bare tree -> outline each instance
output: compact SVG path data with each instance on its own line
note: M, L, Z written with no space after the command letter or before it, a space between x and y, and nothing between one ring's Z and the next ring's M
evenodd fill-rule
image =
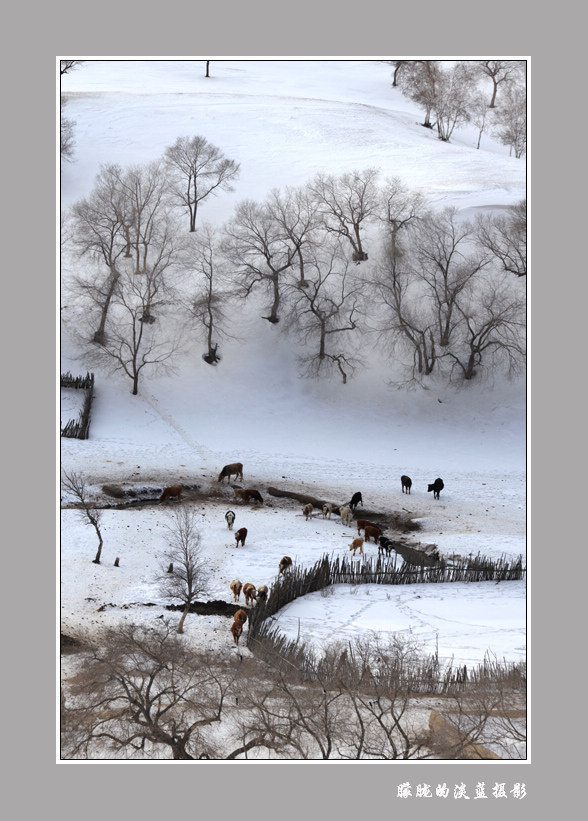
M485 96L480 93L474 93L469 107L469 116L472 123L478 130L478 137L476 149L480 148L482 136L487 124L490 107Z
M70 72L79 68L85 61L83 60L60 60L60 77Z
M492 277L487 275L476 287L469 299L459 299L456 305L456 314L459 319L454 328L451 345L445 352L453 364L452 373L456 371L463 380L470 380L483 369L488 372L502 366L510 376L519 372L523 364L525 356L525 304L524 293L516 294L516 290L505 275Z
M130 221L125 197L120 185L121 167L114 165L102 167L96 179L94 188L90 195L74 204L71 210L72 246L80 259L87 258L98 266L98 277L93 269L88 276L78 275L72 282L72 288L98 311L98 321L92 337L96 343L103 344L105 337L105 326L110 306L120 275L122 258L128 254L128 243L125 236L125 224Z
M404 66L411 61L404 60L393 60L389 61L394 68L393 77L393 81L392 86L397 88L398 84L398 79L399 73Z
M85 639L77 674L62 681L61 700L62 757L69 759L131 758L136 759L247 759L251 753L256 757L303 760L399 760L458 759L481 755L480 744L489 744L508 758L524 758L525 728L525 674L521 670L483 677L443 697L443 713L453 731L444 738L429 732L424 696L434 694L440 671L438 660L422 661L412 643L396 636L389 642L372 639L333 644L318 656L300 645L296 664L266 647L263 664L250 656L200 653L178 636L167 621L158 621L157 629L128 624L102 632L98 639ZM422 682L424 673L433 690L413 689L411 681Z
M441 77L441 65L439 60L418 60L416 61L407 61L400 76L399 85L402 93L418 105L424 108L425 114L423 125L425 127L432 128L431 116L434 110L437 93L437 87Z
M228 319L229 301L234 293L229 286L229 274L226 268L226 262L220 250L220 241L217 230L209 225L205 225L194 235L189 234L181 253L181 262L190 279L190 290L187 306L188 314L204 332L207 348L202 358L209 364L214 365L221 360L218 351L219 340L235 337L227 329L229 324Z
M68 99L62 96L60 99L60 155L62 160L72 161L74 152L74 130L76 123L74 120L69 119L64 116L64 110Z
M527 140L527 109L526 92L524 88L515 85L508 88L503 97L501 104L496 110L493 132L502 144L509 147L511 153L518 159L526 154Z
M299 284L304 284L305 278L305 254L307 249L312 247L317 240L317 236L321 224L319 211L319 207L308 188L286 188L284 193L277 189L272 190L266 201L267 211L282 231L292 249L298 265L299 275Z
M272 738L282 757L303 760L363 760L426 759L432 756L426 745L426 734L411 711L414 695L410 689L399 684L398 667L404 662L398 657L403 650L368 641L331 645L318 658L300 647L302 668L284 664L280 657L266 657L266 679L273 689L264 691L248 689L246 711L239 719L244 739L262 730L266 737Z
M390 242L381 262L376 266L372 283L381 311L374 328L381 343L388 352L398 358L399 350L408 350L409 362L408 369L411 379L418 379L433 373L437 360L437 351L435 333L435 319L421 283L413 274L405 259L406 252L399 258L397 243Z
M365 284L351 273L351 267L338 240L314 250L307 258L307 270L313 270L310 278L289 288L289 308L287 326L305 345L312 345L314 349L307 355L301 355L299 359L307 375L319 377L336 366L345 384L349 375L355 371L360 361L349 350L349 335L357 329L362 312L362 290Z
M93 527L98 539L98 549L95 557L92 562L99 565L103 546L103 539L100 525L103 511L90 503L88 495L88 491L86 481L80 473L63 471L62 486L66 492L71 494L80 506L80 515L85 519L87 524Z
M476 223L477 239L480 244L491 252L500 263L504 270L519 277L526 276L527 270L527 208L526 199L507 209L507 213L488 216L480 216Z
M104 352L92 351L94 360L112 360L133 379L136 393L139 372L145 365L168 360L170 351L177 346L161 345L161 327L146 335L142 323L154 323L153 309L169 304L171 300L169 273L173 269L176 253L175 227L170 218L164 197L165 180L158 162L123 170L118 164L102 167L91 195L72 206L72 248L82 258L86 257L99 265L100 276L91 268L83 269L66 285L81 303L83 310L77 331L80 340L87 343L86 330L94 317L96 324L90 341L106 346ZM111 312L114 305L119 306L114 317Z
M379 217L389 230L392 254L397 257L401 252L399 238L401 232L409 227L424 213L426 205L424 196L419 192L411 192L405 184L396 176L385 180L382 188L379 193L380 200Z
M84 356L88 361L106 367L113 372L121 372L130 378L132 385L132 395L138 395L140 379L144 370L159 372L169 370L175 357L183 348L183 328L178 323L173 311L174 300L170 295L170 287L165 281L163 269L155 268L138 276L128 270L123 271L119 276L111 310L106 321L104 342L99 346L87 346Z
M273 323L279 322L283 288L290 269L298 258L300 242L293 234L292 228L288 228L276 218L275 202L260 204L247 199L238 205L233 217L224 229L225 238L222 244L223 253L233 267L235 280L242 295L246 298L259 286L268 294L271 304L269 315L262 317Z
M317 202L322 216L325 229L330 233L345 239L351 244L353 251L352 259L358 263L369 258L362 244L362 230L365 224L376 218L378 209L377 181L379 169L369 168L362 171L355 171L338 176L319 174L309 184L309 189Z
M196 525L196 517L194 511L184 505L173 510L171 521L166 527L170 538L170 547L166 552L161 568L161 573L158 577L161 595L172 600L178 600L185 607L177 627L177 632L182 634L185 620L192 604L207 588L210 576L208 563L204 557L200 541L200 534ZM173 571L169 572L169 566L173 564Z
M187 209L189 216L189 232L195 232L198 209L203 201L220 190L233 191L231 182L239 176L240 164L225 157L220 148L213 145L202 136L186 137L178 137L175 143L165 150L165 157L171 189L171 197L183 208Z
M81 758L98 759L111 756L151 759L169 757L175 760L209 759L216 757L205 730L221 721L226 709L226 700L236 677L232 662L206 653L196 653L174 634L169 624L164 623L157 630L126 623L106 631L97 640L86 640L83 671L70 686L71 708L66 702L65 709L69 714L64 724L72 729L62 735L62 757L69 759Z
M453 330L457 321L455 310L462 295L467 295L475 277L489 262L489 257L480 252L473 243L474 229L470 223L461 219L456 208L447 208L440 212L432 213L417 223L413 236L413 251L412 274L423 282L435 316L436 336L439 347L446 348L450 345Z
M125 258L133 260L135 274L141 274L161 263L161 257L167 255L173 231L165 197L167 182L161 162L155 161L142 166L130 166L120 173L117 181L124 204L122 215L126 246L125 251Z
M440 72L436 80L432 105L436 118L439 139L444 142L449 142L455 128L462 125L470 119L470 112L473 83L473 70L468 62L461 61L451 68Z
M442 714L445 724L445 732L431 742L436 754L446 758L460 759L485 758L494 752L494 757L509 760L526 758L526 667L518 665L494 675L482 675L479 680L471 682L467 687L453 693L447 698ZM490 672L496 668L496 663L487 657L484 662L484 671Z
M482 75L490 78L492 82L492 93L489 105L492 110L495 106L498 89L500 85L508 86L521 78L525 71L525 61L515 60L478 60L477 63L478 69Z
M372 283L384 312L374 328L392 352L407 350L412 359L407 364L411 379L427 376L437 370L451 380L458 373L461 379L470 380L477 375L503 368L509 373L517 372L524 360L524 290L510 286L504 277L487 270L493 258L476 241L476 228L460 217L454 208L420 217L410 230L410 239L401 258L390 250L376 270Z

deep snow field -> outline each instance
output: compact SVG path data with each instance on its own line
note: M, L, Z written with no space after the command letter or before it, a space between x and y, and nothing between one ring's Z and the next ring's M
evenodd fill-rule
M305 492L343 505L359 489L366 509L379 512L407 511L421 525L416 540L437 544L443 554L526 557L526 389L525 377L457 388L393 390L394 366L379 350L368 349L365 367L345 385L335 378L318 382L299 378L292 346L277 328L260 319L259 305L252 301L236 322L239 338L223 344L221 364L212 368L201 360L203 345L198 342L172 375L143 378L138 396L131 396L129 380L94 369L96 383L89 439L59 441L61 469L83 473L97 501L108 501L100 488L106 483L137 489L182 484L222 497L193 503L201 522L201 539L213 575L205 599L231 601L230 580L271 585L285 553L299 564L312 564L325 553L346 555L354 530L318 513L307 523L297 502L268 496L267 486ZM222 194L202 206L202 218L221 225L242 198L261 199L274 187L303 184L318 171L334 173L375 166L426 194L433 206L456 205L466 217L476 210L514 204L526 196L525 164L485 134L478 151L474 129L462 129L445 145L418 124L423 113L391 86L391 68L380 61L213 61L209 80L197 61L98 61L90 61L62 80L62 92L68 95L67 115L76 121L75 162L63 166L61 180L62 211L90 191L100 163L139 164L159 157L178 135L201 134L243 165L233 194ZM290 636L301 635L319 644L333 637L332 624L340 640L370 631L412 634L429 650L460 663L477 664L487 651L500 660L519 661L525 659L528 593L525 582L399 586L341 587L294 602L279 614L280 627ZM168 543L164 526L173 504L104 511L102 564L93 564L97 539L75 510L62 508L60 527L60 630L71 635L125 619L151 623L163 614L173 619L158 594L155 576ZM227 653L235 652L227 618L190 615L185 624L186 640ZM244 462L243 486L259 488L265 505L250 509L233 502L231 489L216 482L221 466L234 461ZM89 368L79 356L68 328L68 305L62 306L61 371L84 375ZM229 506L249 532L246 547L237 549L223 517ZM77 396L61 392L61 423L77 415ZM438 502L426 488L439 475L446 485ZM414 479L411 496L401 494L400 475L406 473ZM61 265L66 277L76 262L64 256Z

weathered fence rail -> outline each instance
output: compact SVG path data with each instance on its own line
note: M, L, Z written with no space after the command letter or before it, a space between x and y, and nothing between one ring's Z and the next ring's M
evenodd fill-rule
M94 395L94 374L87 373L85 377L79 376L74 378L70 372L61 375L60 384L61 388L70 388L83 390L85 393L82 407L78 419L70 419L61 429L61 436L67 438L87 439L89 435L91 408Z
M369 584L402 585L411 584L488 581L501 582L525 579L526 572L521 555L513 562L504 557L494 560L479 554L451 562L440 559L435 566L414 566L403 562L398 568L396 560L379 556L359 563L344 557L330 557L326 554L310 568L294 567L290 572L276 579L265 602L258 603L249 613L248 648L258 656L280 657L286 663L311 676L314 662L309 655L309 649L302 643L288 639L282 634L272 618L282 608L299 597L342 583L354 585ZM442 671L435 656L423 660L422 664L411 671L411 680L403 683L414 690L444 692L485 676L485 667L477 667L469 671L466 667L449 667ZM494 675L503 674L504 669L494 670Z

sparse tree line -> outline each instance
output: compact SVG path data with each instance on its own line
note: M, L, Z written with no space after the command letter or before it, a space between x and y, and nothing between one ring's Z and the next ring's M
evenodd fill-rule
M391 760L454 759L487 756L487 744L505 758L523 758L526 737L524 699L526 677L523 667L498 675L491 669L474 684L443 699L442 711L453 731L444 737L433 733L426 708L414 711L414 693L399 684L399 674L419 661L418 647L397 638L388 643L364 639L331 648L314 661L310 678L308 664L304 674L277 656L261 662L237 652L224 655L194 651L165 621L157 628L126 624L84 641L76 672L61 683L61 758L97 760L107 758L194 760L234 760L255 757L300 760Z
M424 110L423 126L436 130L440 141L449 142L455 128L471 122L478 130L478 149L486 127L517 159L526 154L526 60L475 60L457 61L447 68L442 60L390 60L394 68L392 85ZM484 80L491 90L484 89Z
M263 201L241 200L224 226L201 225L199 216L209 197L232 189L241 167L201 136L178 138L159 161L127 168L114 164L102 167L88 196L74 204L64 220L64 246L78 261L78 272L63 285L76 311L72 325L89 364L109 364L129 377L136 395L143 372L169 368L195 332L207 344L203 358L212 365L220 361L219 344L236 334L232 317L242 312L242 303L252 297L264 302L263 318L282 329L298 347L301 374L316 377L338 374L344 382L367 361L374 343L405 366L405 380L441 379L466 381L497 369L515 373L524 362L525 289L520 278L526 274L526 202L493 216L482 216L470 223L454 209L433 210L419 192L411 191L399 178L380 179L379 169L369 168L336 175L318 174L305 185L272 190Z

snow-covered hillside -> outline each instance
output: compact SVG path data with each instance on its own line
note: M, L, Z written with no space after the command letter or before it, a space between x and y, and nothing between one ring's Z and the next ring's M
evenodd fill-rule
M224 464L238 460L245 464L244 486L260 488L267 504L258 509L237 507L228 488L223 499L198 504L203 545L213 571L208 597L230 599L230 579L272 585L282 554L309 565L323 554L347 553L353 530L318 516L306 523L298 507L267 495L268 485L283 487L345 503L354 491L361 490L366 508L381 511L405 510L420 523L419 540L437 543L444 553L526 556L526 387L524 378L470 385L466 388L391 389L396 367L380 350L370 350L364 368L345 385L337 380L301 380L290 341L276 327L262 320L252 302L238 319L239 338L223 344L221 364L212 368L201 359L202 346L197 346L179 362L174 374L143 378L138 396L131 396L129 380L97 370L90 439L61 439L61 468L82 473L98 498L105 483L129 487L198 486L202 494L219 492L218 473ZM202 220L222 226L242 199L263 199L272 189L304 184L318 172L337 174L374 166L424 194L433 207L456 206L466 216L483 209L515 204L526 196L526 165L485 134L479 151L475 129L457 130L448 145L419 125L423 113L391 86L391 67L380 61L213 61L208 79L202 61L89 61L61 79L67 114L75 123L75 160L61 167L61 210L90 193L101 163L138 164L157 159L178 136L202 135L242 165L233 193L222 193L202 205ZM475 664L487 651L510 660L524 659L526 618L525 583L467 586L421 591L334 590L332 596L297 602L283 613L284 630L294 633L308 617L308 634L322 642L320 625L338 613L338 635L345 638L363 630L408 632L458 661ZM61 510L61 629L68 633L125 619L151 622L164 612L154 576L166 546L164 506L105 511L103 564L94 566L95 535L72 508ZM189 616L185 639L233 653L228 621L221 617ZM89 369L68 330L69 306L63 305L61 371L84 375ZM223 519L228 505L237 511L237 523L250 529L246 548L237 550ZM426 488L439 475L446 486L438 502ZM400 474L413 477L412 495L401 494ZM62 425L75 405L68 393L62 400ZM79 263L64 254L64 277Z

